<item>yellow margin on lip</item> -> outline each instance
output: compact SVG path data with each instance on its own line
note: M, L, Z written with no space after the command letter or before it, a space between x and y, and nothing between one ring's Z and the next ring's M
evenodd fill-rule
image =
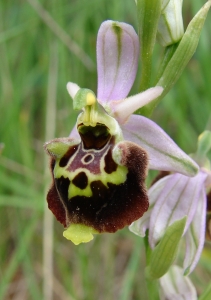
M87 226L83 224L72 224L63 232L63 236L67 239L70 240L76 245L80 244L81 243L86 243L90 241L94 238L92 234L96 234L100 233L93 228Z

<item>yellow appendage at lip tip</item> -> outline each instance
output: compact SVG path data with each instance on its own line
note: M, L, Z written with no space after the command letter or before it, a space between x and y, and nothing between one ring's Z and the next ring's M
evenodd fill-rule
M91 105L95 104L96 100L96 96L95 98L94 94L91 93L87 93L86 98L86 103L87 105Z
M70 240L76 245L77 245L81 243L86 243L90 241L94 238L92 234L96 234L100 233L98 232L93 228L82 224L72 224L63 232L63 236L67 239Z

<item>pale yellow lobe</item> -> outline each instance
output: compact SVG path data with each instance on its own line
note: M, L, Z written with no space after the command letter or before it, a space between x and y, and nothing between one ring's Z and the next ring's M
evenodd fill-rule
M67 239L70 240L76 245L80 244L81 243L86 243L90 241L94 238L93 235L94 234L98 234L98 233L94 228L81 224L72 224L63 232L63 236Z
M95 95L89 92L88 94L87 92L86 99L86 104L88 105L92 105L96 103L96 97L94 96Z

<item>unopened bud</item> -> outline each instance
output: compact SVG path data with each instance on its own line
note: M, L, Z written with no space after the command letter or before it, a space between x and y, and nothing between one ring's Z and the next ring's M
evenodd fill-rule
M183 0L175 0L165 1L163 0L161 14L158 25L157 39L160 44L164 47L165 47L178 42L182 37L184 33L184 30L182 14L182 8Z

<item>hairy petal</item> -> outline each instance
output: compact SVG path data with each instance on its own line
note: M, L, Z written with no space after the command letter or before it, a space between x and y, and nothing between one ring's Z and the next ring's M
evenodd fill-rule
M126 98L134 82L138 66L139 48L139 40L137 35L132 26L125 23L116 22L108 20L102 23L98 33L97 42L97 58L98 80L98 90L97 97L102 105L103 104L111 100L117 100Z
M166 228L176 221L187 215L187 219L186 226L184 232L185 233L193 219L197 206L198 199L204 184L206 178L206 174L199 172L196 176L192 178L179 174L175 174L165 177L161 180L161 184L166 183L162 191L157 197L156 203L153 210L150 218L149 231L149 242L151 247L155 247L156 243L161 239L166 230ZM159 186L160 181L154 184Z
M149 168L158 170L178 172L188 176L193 176L198 172L198 167L196 163L176 145L174 141L154 122L149 119L142 116L136 115L132 115L126 124L122 126L123 134L125 139L133 142L141 146L148 152L149 156Z
M183 270L174 264L164 276L160 278L161 292L161 300L169 299L174 300L197 300L197 295L196 290L190 279L186 276L183 276Z
M198 200L196 212L195 211L194 217L188 230L185 235L186 241L186 253L184 263L185 275L186 275L192 272L199 260L201 253L203 249L205 237L206 215L206 203L207 201L205 189L202 189Z
M163 89L162 87L156 87L150 88L143 92L133 96L121 100L113 101L109 105L112 111L112 116L114 116L120 124L124 124L128 119L133 112L147 104L158 97L162 93Z

